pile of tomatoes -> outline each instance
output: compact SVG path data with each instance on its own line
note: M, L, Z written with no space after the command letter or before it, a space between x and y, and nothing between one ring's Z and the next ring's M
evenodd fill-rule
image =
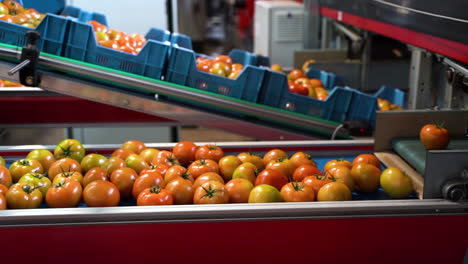
M234 63L231 57L224 55L219 55L212 59L205 57L199 56L196 60L197 69L200 71L209 73L225 77L232 79L236 79L239 75L243 69L243 65L238 63Z
M1 20L31 28L34 28L41 22L45 15L40 13L36 10L32 8L25 8L19 3L15 1L11 0L4 0L0 5L0 20Z
M396 110L403 110L403 107L399 105L393 104L389 101L385 99L379 98L377 98L378 106L379 110L383 111Z
M329 160L321 171L311 156L303 152L297 152L290 156L281 149L272 149L262 156L246 152L235 155L225 155L221 148L213 144L199 145L189 141L182 141L175 144L171 151L148 148L142 141L130 140L124 143L108 157L95 153L86 154L86 150L78 140L66 139L59 143L53 152L43 149L32 150L24 159L13 162L8 170L5 166L5 161L0 157L0 209L37 208L45 201L48 207L76 207L82 202L91 207L117 206L121 201L135 201L138 206L151 205L244 203L334 201L352 200L352 191L375 192L381 185L387 193L396 198L406 198L413 190L411 180L396 168L389 168L382 173L380 162L373 154L363 154L356 157L353 162L345 160Z
M95 33L96 39L99 45L103 46L124 52L134 54L134 55L139 53L147 41L145 37L139 33L135 33L128 35L125 32L114 29L111 29L104 25L94 20L91 20L86 23L92 25Z

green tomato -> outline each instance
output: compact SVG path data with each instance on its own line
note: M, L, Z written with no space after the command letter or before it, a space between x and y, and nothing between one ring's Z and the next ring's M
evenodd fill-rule
M45 172L47 172L52 164L56 161L54 155L49 151L45 149L35 149L28 153L28 154L25 159L35 160L39 161L41 164Z
M109 34L108 36L105 32L100 31L96 31L98 32L95 32L98 43L100 41L105 41L110 40Z
M82 144L78 141L74 139L66 139L62 141L56 146L56 147L54 151L54 155L57 160L67 157L75 160L79 162L81 162L81 161L85 155L85 149Z
M0 15L8 15L9 13L9 9L2 3L0 3Z
M51 183L50 179L45 176L43 175L45 174L35 173L27 173L20 178L18 182L19 183L27 184L38 188L44 198L46 194L48 189L50 188L52 183Z
M0 156L0 166L6 166L6 163L3 157Z
M253 163L249 162L245 162L240 165L234 170L232 175L232 179L243 178L248 180L254 184L256 179L257 172L257 168Z
M149 168L149 164L140 156L137 154L130 154L125 160L126 166L133 169L138 173L136 174L140 174L141 171Z
M252 189L249 195L248 203L265 203L278 202L282 202L283 200L282 195L281 197L280 191L274 187L270 185L266 184L262 184L257 186Z
M98 154L92 153L94 154L89 154L84 157L81 162L81 169L83 174L85 174L91 169L96 167L100 167L104 165L106 163L107 159L105 156Z
M381 174L380 179L380 183L383 189L387 194L393 198L400 199L407 198L413 191L413 185L411 179L399 169L395 167L389 167Z

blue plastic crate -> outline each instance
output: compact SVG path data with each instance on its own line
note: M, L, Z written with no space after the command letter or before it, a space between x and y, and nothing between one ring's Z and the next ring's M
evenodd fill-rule
M131 73L153 78L160 79L165 69L167 59L170 46L170 34L169 31L152 28L146 35L147 41L145 45L138 54L135 55L102 46L97 43L92 25L78 21L70 21L69 34L65 49L64 56L69 58L94 64Z
M31 8L33 8L42 13L50 13L57 14L61 12L65 6L66 1L64 0L39 0L41 1L35 0L17 0L17 2L21 3L24 7Z
M399 105L401 106L405 106L405 94L406 93L401 90L388 86L383 85L374 95L374 97L388 100L389 101L393 104Z
M83 22L87 22L91 20L94 20L98 22L103 25L107 26L107 20L105 15L103 14L98 13L94 12L90 12L83 10L80 8L72 6L66 6L61 13L61 15L69 16L75 18L79 21Z
M325 89L330 90L337 86L344 86L344 82L341 76L337 75L333 73L320 70L312 66L309 66L309 67L306 73L305 73L308 78L313 78L320 79Z
M249 65L244 66L243 70L236 79L232 79L200 71L197 68L196 62L197 54L192 50L174 45L171 49L171 54L166 75L166 80L170 82L191 87L202 90L235 98L249 101L256 102L258 94L261 88L265 70ZM239 63L236 57L232 57L234 62Z
M372 125L375 124L376 110L378 109L376 97L353 89L352 103L349 109L348 113L347 120L355 120L370 121Z
M49 53L55 55L62 55L63 45L66 38L67 26L70 20L67 18L52 14L47 14L38 26L34 29L0 20L0 42L17 46L22 47L26 44L27 40L25 36L26 32L34 30L41 34L41 39L37 42L37 46L41 52Z

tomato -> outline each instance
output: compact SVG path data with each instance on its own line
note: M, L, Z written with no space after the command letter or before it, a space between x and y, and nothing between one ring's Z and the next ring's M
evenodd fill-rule
M273 186L279 190L286 184L288 183L288 179L287 177L282 171L273 169L265 169L258 174L256 179L255 182L255 186L257 186L263 184L268 184L272 186Z
M232 179L243 178L249 180L252 184L255 183L256 178L258 173L258 170L256 166L252 163L248 162L244 162L235 169L232 176Z
M124 142L121 147L123 149L127 149L137 154L140 154L145 148L146 150L146 146L142 141L134 140L131 140Z
M113 157L118 157L122 159L123 160L125 160L128 156L132 154L137 154L129 149L125 149L121 148L116 150L110 155Z
M7 203L6 199L4 195L0 193L0 210L4 210L7 209Z
M207 159L202 159L193 162L190 164L187 170L188 174L189 174L195 179L205 172L212 172L219 173L219 167L217 163L215 161Z
M115 156L113 156L106 160L106 162L100 167L107 171L108 175L109 175L115 170L121 168L126 167L126 165L125 160Z
M287 79L290 80L294 81L295 80L302 77L307 77L301 70L297 69L294 69L287 75Z
M262 185L255 186L251 191L249 195L248 203L261 203L278 202L282 202L283 200L279 190L276 188L270 185L266 184L262 184Z
M138 175L142 170L147 169L149 168L149 164L145 162L145 161L143 158L136 154L130 154L125 160L126 166L129 168L131 168L137 172Z
M238 63L233 63L231 67L232 71L235 72L239 72L243 70L244 66L242 64Z
M13 209L21 209L38 208L41 203L43 198L42 194L38 189L38 188L31 185L20 183L16 183L10 187L5 197L6 199L8 208Z
M95 32L95 36L98 43L101 42L105 41L109 41L110 39L109 35L104 32L100 31L96 31L98 32Z
M98 180L106 180L108 179L108 175L107 171L101 168L93 168L89 170L88 170L84 176L83 181L83 187L86 187L90 182Z
M227 64L223 62L213 62L209 70L210 73L226 77L231 73L231 67Z
M320 188L329 183L333 181L332 180L326 176L320 175L316 175L318 176L307 176L303 181L304 184L310 186L314 190L316 197L318 193L318 192L320 189Z
M242 162L237 156L232 155L228 155L221 158L218 163L220 174L226 182L233 178L232 177L233 174L235 170Z
M342 201L351 200L352 196L351 192L347 186L343 183L337 182L332 182L325 185L318 191L317 198L318 201Z
M213 63L209 60L205 60L202 62L197 63L197 69L200 71L209 73L210 72L210 68L212 64Z
M0 16L0 20L5 21L11 23L13 23L14 19L13 16L6 14L1 14Z
M279 73L284 73L283 69L282 69L281 65L277 64L274 64L270 66L270 68L272 71L281 72Z
M148 172L155 172L160 174L162 178L168 170L170 168L166 165L162 164L158 164L156 165L150 165L148 169L145 169L141 171L139 175L141 175Z
M40 162L42 166L44 171L48 171L52 163L56 161L54 155L49 151L45 149L35 149L28 153L28 154L25 159L36 160Z
M307 87L299 84L293 83L295 82L288 81L288 89L290 93L298 94L302 95L307 96L309 92Z
M83 190L81 185L77 181L69 179L70 180L63 180L57 183L52 185L48 190L45 196L45 200L48 206L52 208L58 208L77 207L81 199Z
M150 164L154 157L154 156L160 151L154 148L146 148L140 152L139 156L143 158L143 159L146 163Z
M207 144L198 148L196 152L195 153L195 158L196 160L205 159L209 159L218 162L224 155L224 154L223 150L219 147L213 144Z
M133 186L135 181L138 176L138 175L135 170L134 170L130 168L121 168L116 170L112 173L110 177L110 181L117 187L120 193L120 198L125 199L131 198Z
M11 0L3 0L3 3L9 10L10 15L16 15L21 13L24 11L24 7L19 3L17 1Z
M48 190L52 184L49 178L45 177L43 174L37 173L27 173L21 177L18 182L19 183L27 184L36 187L38 187L39 190L42 194L44 198Z
M353 178L351 174L351 170L347 167L343 166L335 166L337 167L332 167L327 173L331 177L333 181L344 183L351 190L349 191L354 191L355 189L355 183Z
M223 184L225 183L223 179L218 173L211 172L207 172L202 174L194 181L193 186L195 190L204 183L210 181L217 181Z
M392 198L401 199L406 198L414 191L412 182L409 176L404 173L399 169L395 167L390 167L382 172L380 179L380 184L385 192Z
M302 165L296 168L293 173L291 182L292 181L301 181L308 176L321 175L322 175L322 173L319 169L312 165L308 164L305 165Z
M292 161L288 159L283 159L281 158L275 161L271 161L266 167L268 169L272 169L279 170L285 174L288 179L292 177L293 172L295 171L296 167L292 162Z
M57 174L54 178L52 182L54 184L55 184L61 181L69 179L72 179L78 182L82 185L83 183L83 175L79 172L73 171L69 171L71 172L65 172Z
M430 124L426 124L428 125L423 126L420 131L420 140L427 150L434 150L445 149L449 143L450 139L449 138L449 133L447 129L440 125Z
M144 190L138 195L137 200L137 205L140 206L163 205L172 205L173 203L173 198L172 194L168 191L158 186L154 186L152 187Z
M138 177L134 182L132 189L132 193L133 197L137 198L140 193L144 190L155 186L160 186L161 188L165 188L166 184L163 179L161 175L157 172L146 172Z
M277 160L281 158L283 159L287 159L288 157L288 156L283 150L279 149L273 149L269 151L263 156L263 162L265 166L272 161L273 161Z
M352 167L351 174L357 186L357 189L362 192L373 192L378 189L380 184L380 180L381 170L375 166L371 164L365 163L360 163Z
M377 157L372 154L360 154L353 160L352 165L353 166L355 166L360 163L366 163L371 164L375 166L379 169L381 169L381 165L379 159L378 161Z
M2 3L0 3L0 15L7 15L9 14L9 10L7 6L6 6Z
M255 165L259 171L263 170L265 167L265 163L264 165L262 157L246 152L244 152L237 155L237 157L243 162L241 163L248 162L249 162Z
M7 190L8 192L8 187L2 184L0 184L0 194L6 195Z
M4 166L0 165L0 184L2 184L8 187L12 184L12 178L10 173L8 169Z
M191 182L182 178L176 178L168 183L166 186L166 190L167 190L173 195L174 203L175 204L189 204L193 203L194 190L193 186Z
M289 158L296 168L302 165L311 165L316 166L316 162L313 160L312 156L303 152L296 152Z
M292 183L288 183L281 188L280 193L282 197L285 202L310 202L315 200L315 193L314 189L310 186L306 185L302 182L290 182Z
M3 157L0 156L0 166L6 166L6 163Z
M13 182L18 182L18 181L24 174L32 172L43 173L43 169L41 163L36 160L22 159L16 161L12 163L9 169L10 174L12 178Z
M225 188L223 183L216 181L209 181L204 183L196 189L195 188L194 196L193 200L194 204L223 204L229 202L229 196Z
M83 193L83 198L85 203L90 207L98 207L117 206L120 200L120 195L119 190L112 182L106 181L98 180L90 183L84 188Z
M191 163L196 160L195 155L197 148L196 144L190 141L182 141L180 142L179 142L173 147L172 152L175 158L182 164L187 166Z
M161 150L163 151L159 151L154 157L151 163L156 165L159 164L163 164L169 167L173 166L174 165L180 165L179 161L177 159L173 154L172 152L165 150Z
M82 160L80 164L82 172L83 173L85 173L91 169L94 168L103 166L107 160L107 158L102 155L93 153L94 154L89 154L85 156Z
M236 178L238 179L233 179L226 183L225 187L228 193L229 197L229 202L232 203L247 203L248 201L249 195L254 186L249 180L241 178Z
M89 24L93 26L93 30L96 32L106 32L108 31L107 27L94 20L91 20L87 22Z
M335 159L327 162L324 167L324 173L325 173L330 169L333 167L338 166L344 166L349 168L350 169L352 168L352 164L350 161L343 159Z
M64 158L56 161L51 165L48 171L48 176L52 181L55 177L55 176L61 173L66 172L73 172L73 171L82 173L81 172L81 166L76 160L69 158Z
M232 58L228 56L224 55L220 55L216 56L213 60L213 62L223 62L231 66L233 62Z
M165 183L167 183L176 178L177 177L182 177L188 179L192 179L192 183L193 181L193 177L192 177L187 173L187 169L184 167L180 165L175 165L171 167L170 167L164 175L164 179Z
M81 162L81 161L85 155L86 150L85 149L81 143L77 140L73 139L66 139L62 141L61 141L56 147L54 151L54 155L57 160L68 157L69 158L73 159L79 162Z

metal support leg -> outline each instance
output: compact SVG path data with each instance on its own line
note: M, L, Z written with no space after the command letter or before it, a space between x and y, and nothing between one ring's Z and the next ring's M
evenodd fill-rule
M417 48L413 48L412 53L410 72L409 83L409 88L408 109L416 109L431 108L434 106L434 102L431 91L432 83L431 76L432 78L432 55L429 53Z
M306 0L304 3L305 7L306 15L305 17L306 21L304 29L304 49L320 49L320 28L321 18L319 8L319 0Z

